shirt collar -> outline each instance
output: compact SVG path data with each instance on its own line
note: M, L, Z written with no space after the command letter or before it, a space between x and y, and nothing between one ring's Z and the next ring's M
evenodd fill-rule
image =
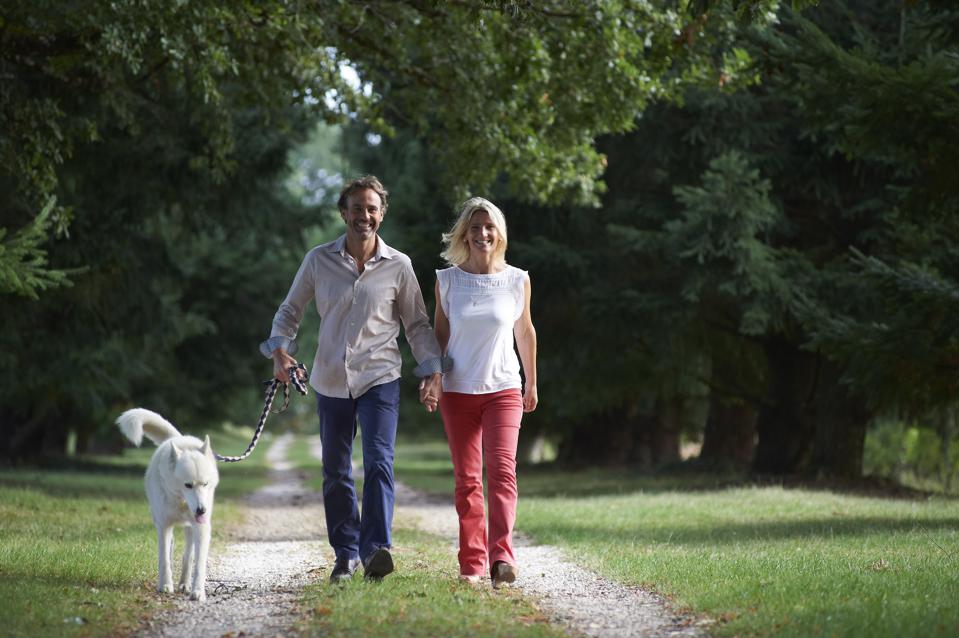
M392 248L377 234L377 241L375 253L371 261L378 261L381 259L391 259L395 257L396 251ZM346 236L344 233L329 245L329 251L338 253L345 258L347 254L346 251Z

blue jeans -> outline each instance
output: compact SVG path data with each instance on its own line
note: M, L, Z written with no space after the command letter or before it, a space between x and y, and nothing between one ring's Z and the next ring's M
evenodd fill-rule
M391 526L395 499L393 466L395 441L398 419L399 379L375 386L358 398L335 398L317 394L317 401L322 449L324 503L329 541L338 559L365 559L377 549L391 547ZM352 475L352 449L357 430L357 416L361 427L364 476L361 518L359 513L355 487Z

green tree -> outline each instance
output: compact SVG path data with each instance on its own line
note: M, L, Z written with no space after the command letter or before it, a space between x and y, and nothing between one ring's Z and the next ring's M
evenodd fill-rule
M848 362L845 380L869 393L874 405L917 413L950 406L956 397L956 369L959 362L959 328L953 311L959 298L959 256L955 240L959 233L959 187L952 176L959 159L959 95L955 80L959 67L959 11L923 3L902 9L896 34L860 34L856 49L839 49L813 24L797 18L797 38L806 43L799 69L799 81L820 96L807 115L818 126L831 132L836 149L851 160L887 166L895 178L888 187L894 192L889 222L893 229L886 243L878 247L855 243L851 249L852 274L840 283L842 294L854 294L862 301L818 323L813 330L814 344L831 350ZM825 64L832 70L828 78L818 77L812 68ZM837 84L848 88L840 94Z
M258 413L259 383L270 369L255 348L268 332L272 313L303 251L301 229L324 219L311 208L297 207L277 181L286 170L286 152L300 134L253 128L238 148L238 160L228 178L218 183L208 172L191 170L181 162L192 135L174 124L180 101L172 94L165 105L170 111L170 126L154 127L134 139L115 130L100 143L81 147L60 169L66 198L78 212L67 237L55 241L53 253L62 268L84 268L71 287L48 292L36 300L18 296L5 300L0 315L0 349L5 355L0 371L0 418L6 435L0 447L0 455L13 458L62 449L69 430L77 432L80 450L87 449L99 433L113 433L112 418L132 402L159 410L178 423L227 418L248 423ZM257 116L241 111L233 114L238 121L252 123Z
M222 182L236 162L237 140L245 134L234 116L238 107L257 110L258 125L281 129L290 125L284 108L292 102L332 120L356 113L384 134L398 121L444 139L436 145L449 189L483 189L504 173L523 197L549 202L565 198L595 202L603 161L592 145L596 135L631 128L635 113L652 97L671 96L687 77L697 80L743 64L737 57L717 61L702 53L700 29L714 3L585 2L525 3L504 0L455 3L327 0L315 6L284 0L256 3L200 1L146 6L134 0L65 5L51 0L20 0L6 4L0 16L0 70L7 79L0 88L0 180L9 194L0 228L23 227L62 185L59 169L82 145L104 140L111 127L134 138L163 119L163 95L178 94L196 137L180 160ZM60 235L78 212L65 197L53 216ZM741 4L743 13L762 20L775 0L755 0ZM14 253L4 253L7 271L22 268ZM358 85L351 85L342 70L347 64L358 75Z
M32 223L21 229L12 238L6 239L7 229L0 227L0 294L12 293L26 296L36 299L38 291L68 283L67 273L61 270L49 270L46 252L40 247L45 240L52 224L51 216L55 205L55 199L50 199Z

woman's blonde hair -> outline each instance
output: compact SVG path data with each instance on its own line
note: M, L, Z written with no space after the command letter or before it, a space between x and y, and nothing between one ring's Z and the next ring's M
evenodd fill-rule
M441 256L449 265L458 266L469 260L469 248L465 241L471 218L478 211L485 211L490 215L499 235L499 241L494 251L493 260L495 265L505 265L505 256L507 245L507 232L505 216L499 208L487 199L480 197L473 197L463 203L456 221L448 233L443 233L442 241L447 247L441 252Z

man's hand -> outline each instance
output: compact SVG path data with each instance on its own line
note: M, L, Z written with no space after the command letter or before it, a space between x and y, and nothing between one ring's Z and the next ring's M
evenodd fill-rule
M420 396L420 401L426 408L428 412L433 412L437 409L440 398L442 394L442 374L436 373L430 377L422 379L419 386Z
M290 383L289 372L289 368L297 365L297 361L283 348L278 348L273 351L272 356L274 363L274 377L281 382L286 384ZM302 371L298 370L297 373L302 380Z

